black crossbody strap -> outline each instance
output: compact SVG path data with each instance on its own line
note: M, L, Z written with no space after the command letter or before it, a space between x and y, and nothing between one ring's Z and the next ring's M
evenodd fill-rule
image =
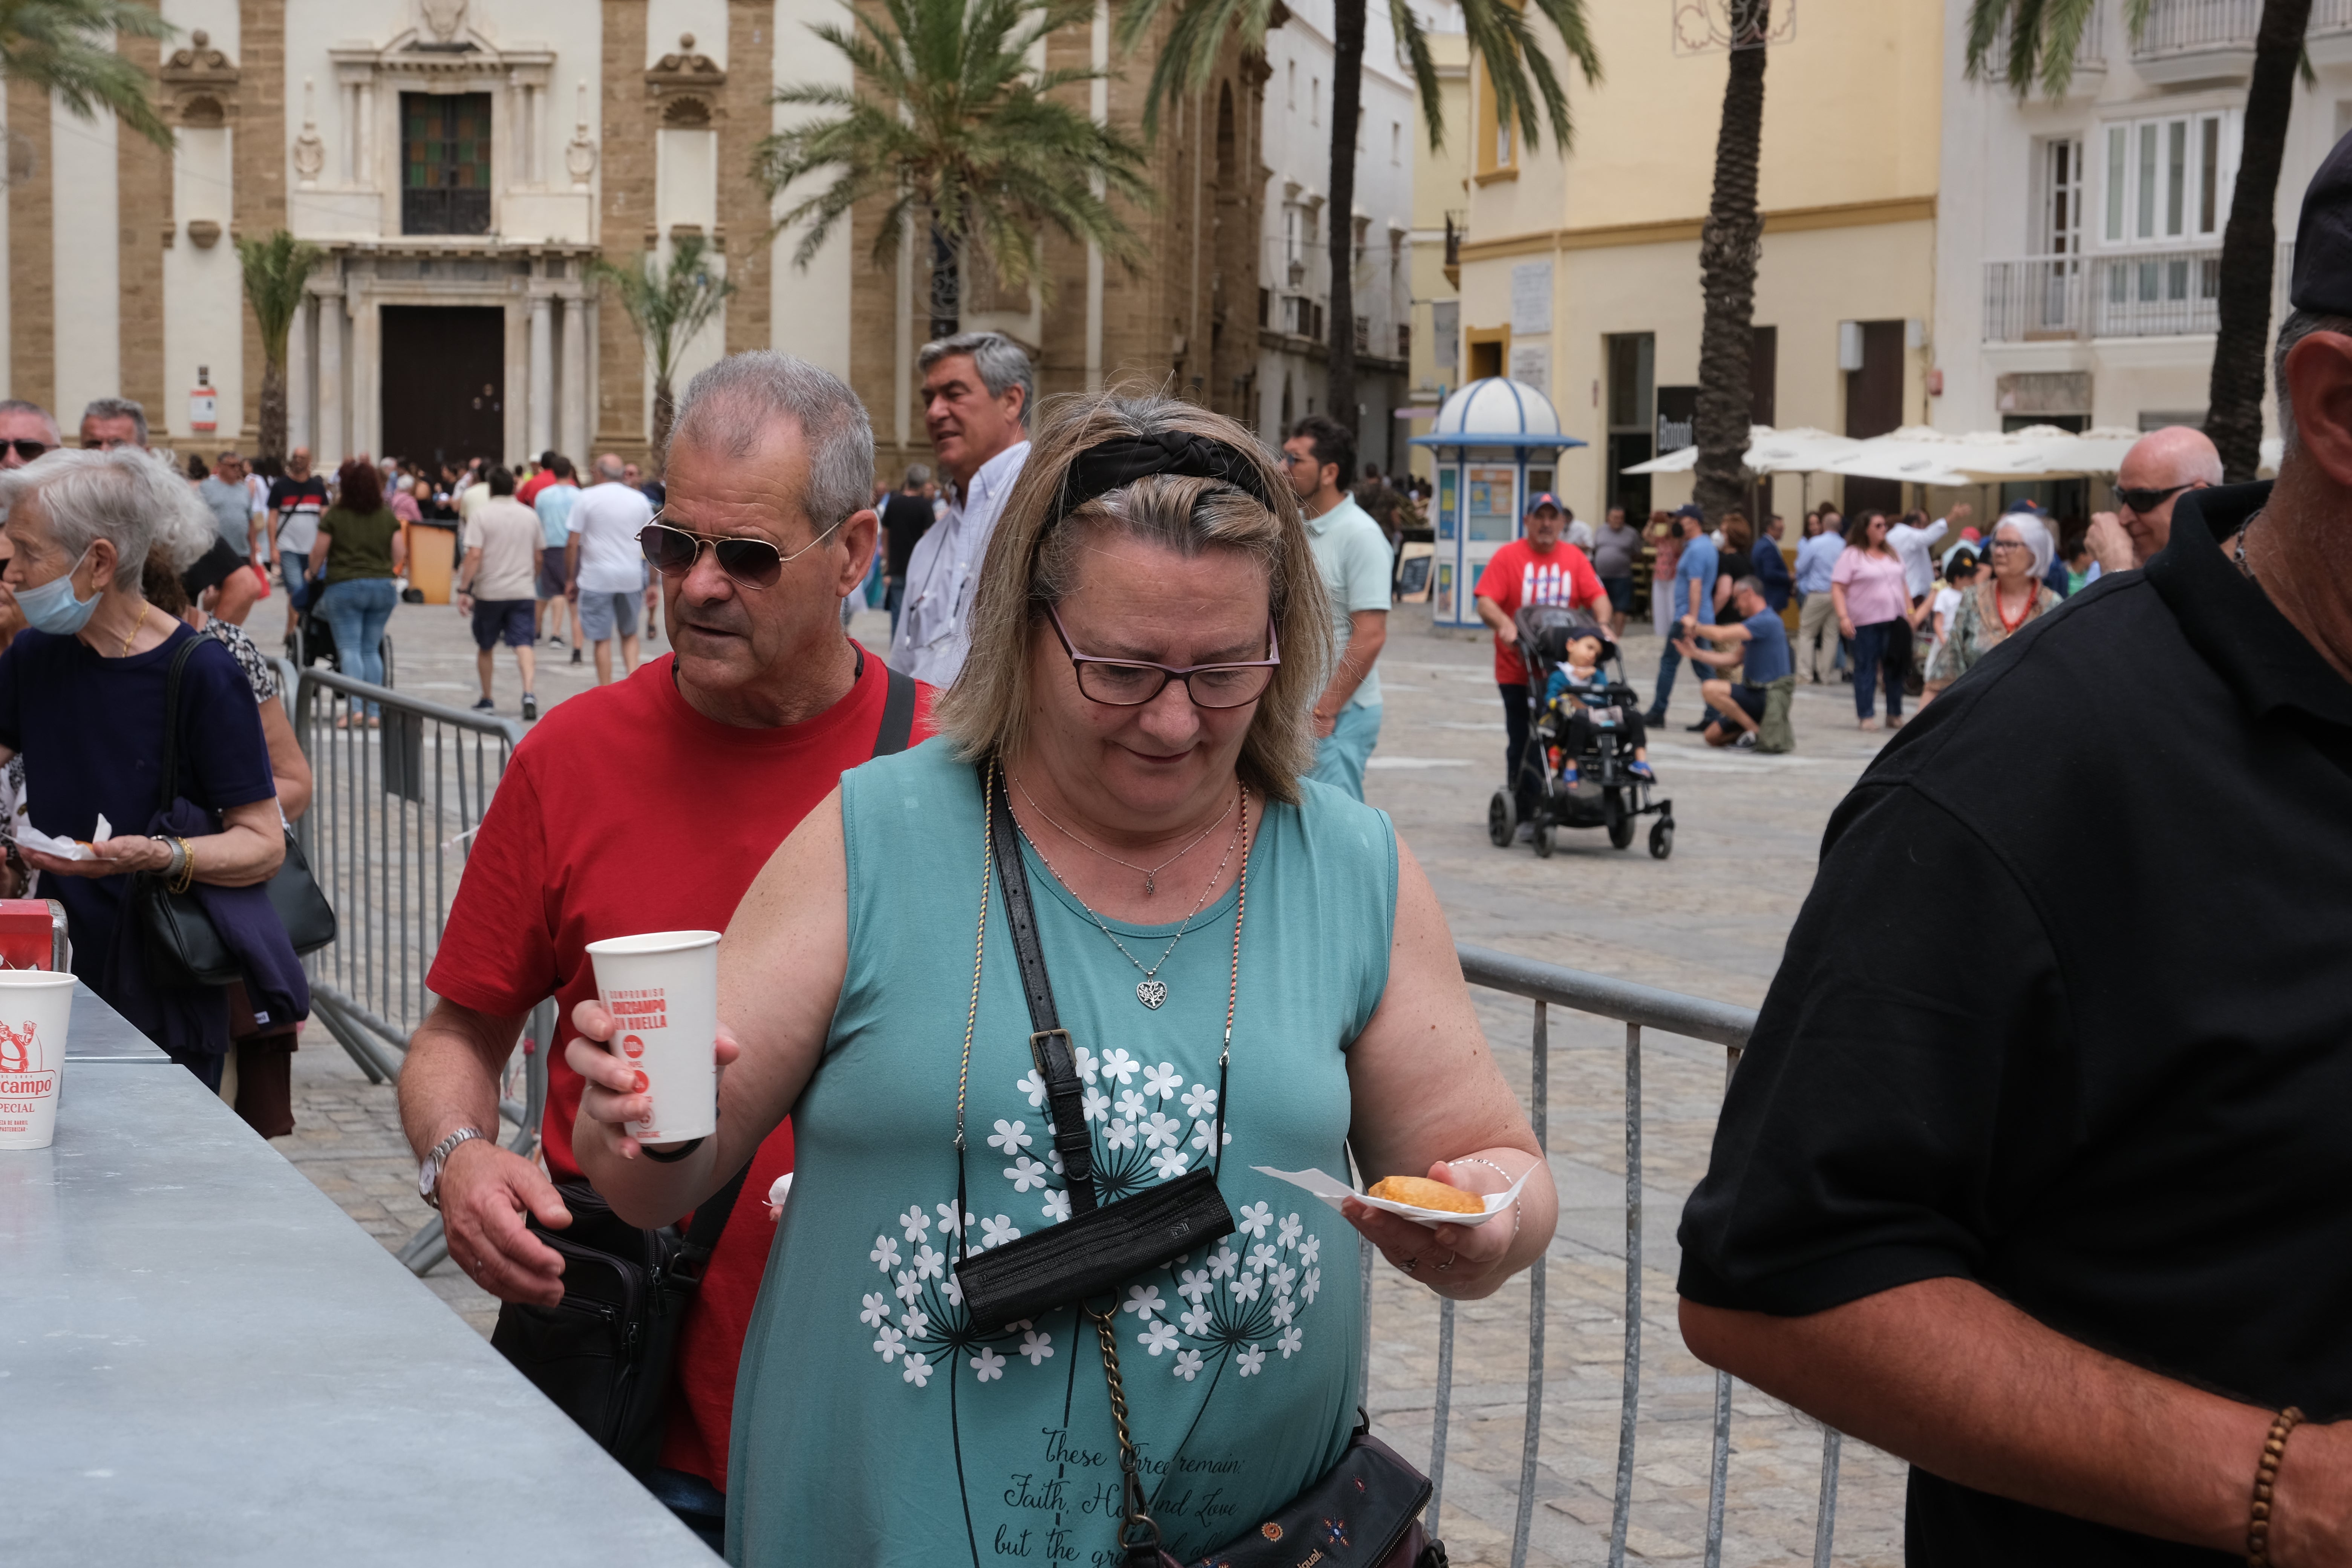
M179 696L184 668L197 649L197 638L193 635L184 639L169 668L166 685L163 746L162 752L158 810L159 814L169 812L176 797L176 782Z
M1030 1051L1043 1082L1055 1127L1054 1146L1060 1155L1074 1215L1089 1212L1098 1206L1092 1168L1092 1142L1085 1115L1083 1091L1069 1036L1060 1025L1044 960L1017 831L1005 793L990 787L983 773L983 791L989 801L993 856L1003 888L1005 913L1033 1029Z
M872 755L879 757L905 751L910 739L918 696L915 679L905 672L886 667L887 681L886 702Z
M708 1252L714 1250L739 1199L751 1172L751 1163L747 1162L730 1182L697 1208L684 1238L690 1245Z

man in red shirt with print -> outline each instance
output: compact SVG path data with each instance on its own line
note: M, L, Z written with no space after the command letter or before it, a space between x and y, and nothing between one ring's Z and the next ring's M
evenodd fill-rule
M1475 602L1479 617L1495 632L1495 673L1507 715L1507 776L1516 795L1522 842L1531 837L1534 795L1520 773L1530 729L1529 673L1518 650L1514 616L1526 605L1567 605L1585 610L1599 625L1607 626L1607 594L1583 551L1561 541L1569 514L1555 494L1545 492L1533 497L1528 511L1524 537L1503 544L1489 560L1476 584Z
M498 1079L530 1010L553 994L564 1021L596 991L586 943L604 937L670 929L723 930L750 881L802 817L882 744L927 735L928 692L845 637L839 603L864 583L877 542L871 426L852 389L830 374L781 353L734 355L695 377L678 408L668 453L667 508L644 537L661 580L675 654L554 707L515 752L473 846L428 982L440 1002L415 1036L398 1089L404 1130L424 1163L419 1184L441 1209L452 1259L502 1301L554 1306L563 1296L560 1256L525 1228L526 1211L556 1230L572 1219L551 1180L579 1180L570 1141L583 1081L555 1053L542 1131L547 1173L498 1145ZM738 1360L773 1232L761 1199L793 1162L789 1122L761 1146L680 1331L660 1461L647 1484L715 1547L723 1534L730 1421Z

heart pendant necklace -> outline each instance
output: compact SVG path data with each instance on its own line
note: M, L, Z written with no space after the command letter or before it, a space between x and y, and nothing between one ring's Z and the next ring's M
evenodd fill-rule
M1201 913L1232 858L1235 847L1244 841L1248 818L1246 784L1240 787L1238 801L1241 809L1224 855L1208 880L1199 899L1157 961L1147 969L1124 944L1092 908L1079 900L1080 906L1106 937L1144 977L1135 986L1137 1000L1148 1010L1156 1011L1165 1004L1170 994L1168 983L1156 977L1191 928L1192 921ZM1016 819L1015 827L1046 868L1059 879L1048 858Z

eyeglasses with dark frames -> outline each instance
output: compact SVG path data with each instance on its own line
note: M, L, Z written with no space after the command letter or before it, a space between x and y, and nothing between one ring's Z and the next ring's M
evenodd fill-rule
M2115 493L2120 504L2137 513L2144 515L2151 511L2169 499L2193 487L2194 480L2166 488L2135 488L2115 487Z
M771 541L754 537L705 535L656 521L642 530L637 538L646 560L666 576L683 575L692 570L706 545L710 549L719 566L732 581L745 587L765 589L779 581L783 565L815 548L841 526L837 521L792 554L783 554Z
M9 441L0 441L0 450L12 450L23 461L28 463L37 459L53 448L48 445L40 441L26 439L16 439Z
M1183 682L1194 706L1217 710L1244 706L1263 696L1280 663L1277 632L1270 617L1268 624L1269 657L1265 660L1172 667L1143 660L1106 658L1081 654L1076 648L1054 607L1048 606L1049 617L1073 665L1080 692L1095 702L1119 707L1143 706L1155 700L1171 679Z

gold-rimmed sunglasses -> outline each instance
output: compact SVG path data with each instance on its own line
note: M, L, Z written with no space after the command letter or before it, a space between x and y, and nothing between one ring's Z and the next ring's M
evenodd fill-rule
M806 545L786 555L771 542L758 537L702 535L662 521L657 519L640 531L638 541L646 562L666 576L682 575L691 571L707 545L720 569L734 582L748 588L764 589L776 584L785 564L814 549L841 526L839 521L823 531Z

